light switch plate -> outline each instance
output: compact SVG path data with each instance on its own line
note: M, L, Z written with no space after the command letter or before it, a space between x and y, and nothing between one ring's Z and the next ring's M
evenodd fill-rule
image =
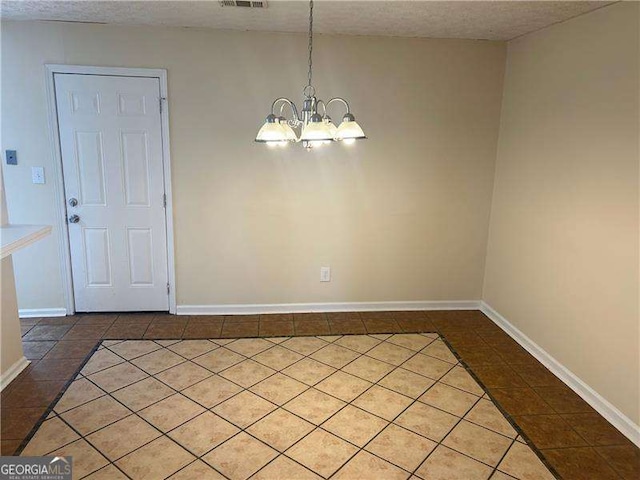
M331 272L330 267L326 266L320 268L320 281L323 282L330 282L331 280Z
M45 182L44 167L33 167L31 168L32 172L32 183L35 184L44 184Z

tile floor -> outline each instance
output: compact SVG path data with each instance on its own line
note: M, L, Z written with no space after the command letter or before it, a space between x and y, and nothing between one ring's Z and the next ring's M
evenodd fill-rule
M386 459L367 445L360 450L361 437L349 439L346 435L367 435L356 429L350 433L343 431L344 425L366 423L363 418L373 418L374 431L383 422L387 426L374 437L380 443L400 440L406 431L420 438L419 452L438 442L428 435L445 435L441 431L428 434L414 432L420 425L406 418L391 418L396 407L383 394L391 392L413 400L409 408L462 418L416 471L415 479L431 464L443 465L458 460L465 441L481 423L482 407L493 400L557 475L566 479L640 479L640 451L553 375L479 311L432 311L428 312L359 312L322 314L179 317L162 314L93 315L23 320L23 344L32 364L2 392L2 454L13 454L101 339L212 339L224 355L170 350L168 345L158 345L158 350L141 352L129 358L108 348L84 367L87 375L101 384L79 380L56 407L74 419L73 410L84 423L78 430L61 417L52 418L53 438L69 440L72 451L82 456L89 467L100 464L102 478L127 478L111 461L103 467L104 459L128 457L127 448L151 459L180 440L164 433L179 431L196 417L224 437L235 435L215 449L218 461L252 445L262 445L253 431L270 416L275 424L286 422L285 412L314 426L303 438L310 445L347 445L358 450L343 475L383 466ZM363 356L364 350L339 344L336 339L319 352L307 347L298 351L281 346L288 354L282 358L275 346L264 352L236 351L220 346L219 338L397 333L438 332L455 351L492 398L486 396L466 411L465 394L453 401L446 394L452 386L470 396L480 395L439 379L441 364L421 361L424 355L446 362L447 351L437 339L429 351L406 359L396 347L410 347L382 342L382 347ZM284 472L285 477L296 478L301 462L293 455L310 450L292 445L290 455L278 456L260 471L265 479L274 471ZM173 478L205 478L213 472L206 462L192 460L201 453L188 448L171 462L192 461ZM500 464L507 474L496 471L491 478L506 479L530 452L522 442L515 441ZM106 421L126 432L139 432L144 445L119 444L109 446L107 428L93 432L94 426ZM235 413L234 402L259 415L269 405L282 405L254 425L241 418L213 422ZM92 419L72 397L75 390L78 399L92 398L101 414ZM267 449L258 449L257 458L267 458L284 448L269 440ZM260 391L248 384L271 370L276 371ZM491 457L475 451L462 457L474 458L491 468ZM370 387L352 400L354 377ZM337 407L325 397L346 404L317 428L324 415ZM104 458L83 437L102 439ZM393 466L407 473L410 460L399 456ZM309 387L316 375L326 375L319 383L332 392ZM211 406L210 389L227 399ZM182 438L194 437L203 428L183 429ZM304 409L310 403L317 406L313 414L305 417ZM186 398L175 406L169 401L175 396ZM455 366L444 377L464 369ZM193 403L204 410L193 415ZM228 370L238 381L223 377ZM427 385L415 380L425 378L434 384ZM115 365L110 353L123 361ZM105 376L107 368L119 374ZM498 431L498 438L512 438ZM235 362L239 355L247 364ZM233 427L233 433L224 427L227 423ZM295 399L286 397L299 390ZM356 337L344 336L340 343ZM384 477L394 478L392 469ZM188 383L202 384L200 390ZM290 368L293 361L302 368ZM290 436L301 432L291 428ZM375 401L381 394L385 402Z

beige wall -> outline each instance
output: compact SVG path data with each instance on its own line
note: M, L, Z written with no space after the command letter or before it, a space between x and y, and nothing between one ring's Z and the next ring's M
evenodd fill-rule
M3 23L2 27L2 148L17 148L21 165L5 168L11 221L51 225L55 220L52 158L46 113L44 63L56 63L168 68L171 130L178 304L214 304L430 300L478 300L481 296L506 46L497 42L318 35L315 40L314 81L321 97L345 96L370 139L353 146L335 145L308 153L298 146L281 150L254 144L253 139L274 98L287 95L299 101L306 78L306 37L301 35L48 23ZM52 236L15 257L20 308L63 307L56 231ZM45 186L30 184L31 165L44 165L49 180ZM319 282L319 266L331 265L333 278L329 284Z
M608 7L509 43L484 292L486 302L636 423L640 423L639 297L639 65L639 4L632 1Z

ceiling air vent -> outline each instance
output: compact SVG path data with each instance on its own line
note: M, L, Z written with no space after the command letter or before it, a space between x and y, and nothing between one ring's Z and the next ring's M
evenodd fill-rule
M258 8L267 8L267 0L220 0L220 5L223 7L237 7Z

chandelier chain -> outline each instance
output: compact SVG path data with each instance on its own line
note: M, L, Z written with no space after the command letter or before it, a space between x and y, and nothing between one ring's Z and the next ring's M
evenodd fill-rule
M310 0L309 19L309 36L308 53L309 57L308 64L309 67L308 72L308 87L312 86L312 61L313 39L313 10L314 4L313 0Z

